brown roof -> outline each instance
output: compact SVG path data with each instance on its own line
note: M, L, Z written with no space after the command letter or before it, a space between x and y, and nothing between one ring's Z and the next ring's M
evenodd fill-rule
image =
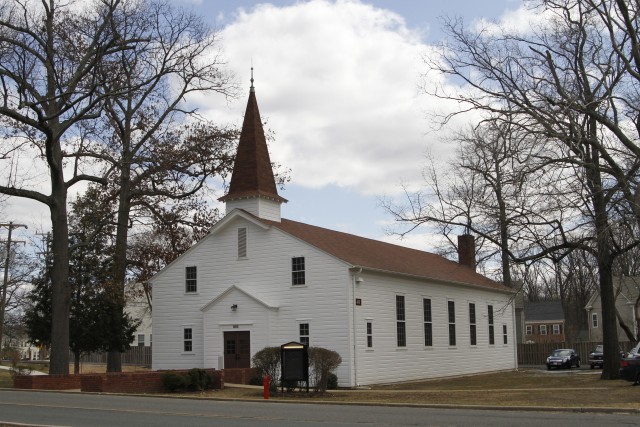
M222 201L255 196L275 199L282 202L287 201L278 195L269 154L256 98L253 86L250 92L245 114L229 190L227 194L218 200Z
M280 222L259 219L263 222L275 227L308 243L354 266L375 270L403 274L448 282L454 282L504 291L512 291L511 289L476 272L471 268L432 253L421 251L323 228L285 219Z

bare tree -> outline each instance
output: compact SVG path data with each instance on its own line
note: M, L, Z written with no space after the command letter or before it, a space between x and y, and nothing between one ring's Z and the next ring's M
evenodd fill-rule
M637 10L628 8L624 1L610 2L570 0L536 2L540 14L549 18L541 29L525 33L493 28L486 31L468 31L459 19L444 22L452 43L443 47L439 58L426 58L431 69L457 78L467 84L461 88L440 86L431 93L437 96L458 101L468 109L479 109L508 122L510 126L539 139L547 151L545 170L559 174L555 186L550 187L549 200L570 197L570 209L557 210L554 217L545 216L543 223L530 222L538 232L530 233L529 256L511 254L522 261L548 256L559 260L572 250L588 250L597 260L603 315L605 358L603 378L616 378L618 374L616 355L618 350L612 275L613 259L639 244L620 241L612 231L610 213L615 209L627 212L633 221L638 220L637 187L640 148L637 144L638 128L634 125L639 117L636 99L638 44L635 29L637 23Z
M24 178L0 187L0 193L35 200L47 206L51 215L53 263L51 273L53 285L52 343L50 373L55 374L67 374L69 369L69 320L70 292L68 278L69 248L67 214L67 194L70 187L82 180L104 181L101 173L86 167L80 160L85 147L74 135L74 129L83 121L96 118L100 114L98 107L105 98L114 94L97 91L104 76L98 71L111 55L129 49L132 41L113 33L114 13L120 4L120 0L97 0L89 2L46 0L30 2L12 0L3 2L0 9L0 118L2 122L2 143L0 157L17 159L20 154L21 170L48 174L48 188L38 189L45 183ZM115 71L108 78L119 79ZM65 161L70 157L74 158L73 163Z
M226 129L203 122L185 102L185 96L203 91L233 97L236 88L231 76L224 68L217 34L192 12L170 6L166 1L140 1L124 2L123 7L117 10L115 32L125 39L133 37L144 40L133 49L120 52L113 66L122 75L119 80L108 79L112 67L106 68L100 91L121 94L106 101L103 122L93 130L102 143L95 155L112 170L111 185L117 204L116 233L112 275L117 291L113 296L116 307L124 308L128 234L133 220L141 221L146 217L153 221L167 219L162 204L173 205L172 220L196 223L204 218L210 221L216 214L209 211L201 196L210 189L209 182L214 175L226 175L232 168L232 151L237 134L235 129ZM106 371L121 371L120 353L117 349L109 352ZM188 209L182 209L176 204L185 204ZM191 220L186 213L191 211Z

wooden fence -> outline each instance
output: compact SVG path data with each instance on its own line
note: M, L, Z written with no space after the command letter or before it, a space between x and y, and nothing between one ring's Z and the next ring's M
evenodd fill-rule
M569 343L566 342L562 343L551 343L529 344L518 344L518 365L542 365L546 364L546 359L554 349L565 348L575 349L579 355L583 364L588 364L588 356L600 342L587 342ZM623 351L629 351L634 345L630 342L620 342L620 346Z
M151 346L137 346L131 348L123 353L122 354L122 363L128 365L151 366L152 357ZM93 353L81 356L81 363L93 363L106 364L107 353L102 352L97 353ZM73 354L69 354L71 363L74 359Z

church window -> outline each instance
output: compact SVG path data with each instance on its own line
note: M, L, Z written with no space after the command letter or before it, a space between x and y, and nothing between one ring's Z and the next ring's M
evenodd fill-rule
M304 344L308 346L310 341L310 336L309 323L300 323L299 325L300 339L300 343Z
M305 257L292 257L292 285L305 285Z
M193 293L197 292L197 266L189 266L185 268L185 293Z

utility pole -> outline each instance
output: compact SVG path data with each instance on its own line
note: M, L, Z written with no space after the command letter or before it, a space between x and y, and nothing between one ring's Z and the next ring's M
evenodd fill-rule
M0 303L0 345L2 344L4 332L5 311L6 305L6 299L8 287L9 267L10 260L11 254L11 245L12 229L21 227L28 228L26 225L20 224L15 224L12 222L7 223L0 223L0 227L8 227L8 236L6 244L6 255L4 269L4 276L2 292Z

